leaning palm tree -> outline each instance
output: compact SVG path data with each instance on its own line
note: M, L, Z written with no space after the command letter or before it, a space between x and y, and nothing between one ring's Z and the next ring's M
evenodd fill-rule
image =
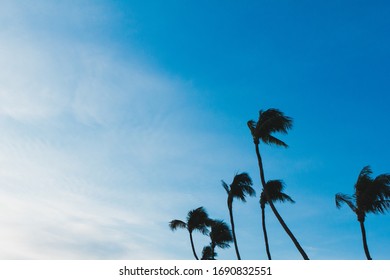
M240 200L246 203L246 195L255 196L255 191L252 187L252 181L249 175L246 172L235 175L232 183L229 185L222 180L222 185L226 191L228 196L227 201L228 208L229 212L233 238L237 259L241 260L240 254L238 248L235 231L235 227L233 215L233 201L235 198Z
M291 239L302 256L305 260L309 259L306 253L301 246L284 221L275 207L272 200L271 200L266 188L266 182L264 174L264 170L259 148L260 141L266 144L272 144L284 147L289 147L286 143L274 136L273 133L278 132L286 134L288 130L292 127L292 118L285 116L279 109L267 109L269 110L259 112L259 117L257 122L251 120L247 123L252 135L256 150L256 154L257 156L261 182L263 187L263 193L276 217L283 228Z
M288 202L295 203L295 202L291 197L284 193L283 194L284 184L281 180L271 180L266 183L266 186L267 192L272 202ZM271 255L269 247L268 238L266 227L265 218L265 207L268 202L264 192L262 192L260 198L260 204L262 211L262 225L265 243L266 251L269 260L272 260Z
M205 235L209 233L208 226L210 224L210 220L206 211L202 206L193 210L189 211L187 215L186 222L179 220L173 220L168 224L172 231L173 231L179 228L184 228L188 230L190 238L191 245L194 256L196 260L200 260L199 259L196 253L192 234L195 229Z
M339 209L343 203L347 204L356 215L361 229L364 251L367 259L372 260L368 247L365 227L364 222L365 222L366 214L370 213L377 214L381 213L381 214L390 209L390 174L381 174L374 179L371 177L372 171L370 167L366 166L361 171L358 177L358 179L354 187L355 192L352 196L340 193L336 194L336 205Z
M224 221L220 220L213 220L211 223L211 230L209 234L209 236L211 240L209 247L205 246L204 251L204 257L206 252L208 259L212 259L214 260L217 255L214 248L218 247L222 249L229 248L230 244L233 240L232 234L230 229L229 228L229 227Z

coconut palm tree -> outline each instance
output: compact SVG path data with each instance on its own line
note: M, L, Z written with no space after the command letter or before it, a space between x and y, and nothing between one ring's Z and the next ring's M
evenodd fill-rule
M230 229L228 225L222 220L213 220L211 223L211 230L209 234L211 240L210 244L211 250L211 256L212 256L214 260L217 255L215 252L215 248L217 247L223 249L229 248L230 244L233 240L232 234Z
M288 202L295 203L295 202L291 197L284 193L283 194L284 184L281 180L271 180L266 183L266 189L271 201L274 202ZM260 198L260 204L262 211L262 225L265 243L266 250L269 261L270 260L272 259L269 247L268 238L266 227L265 218L265 207L268 202L264 192L262 192Z
M233 202L234 198L238 199L244 202L246 202L245 198L247 194L250 196L255 196L256 194L255 190L252 187L252 180L247 173L243 172L234 176L233 182L229 185L222 181L222 185L228 195L227 202L228 207L229 211L230 221L232 228L233 239L234 243L234 247L236 251L237 259L241 261L240 251L239 253L237 242L235 229L233 215Z
M246 202L246 195L255 196L255 191L252 187L252 181L249 175L245 173L236 174L234 177L233 182L229 185L222 180L222 185L226 191L228 196L227 200L227 204L229 212L233 238L237 259L241 260L240 254L238 248L235 231L235 227L233 215L233 201L235 198L244 202Z
M255 146L259 169L261 182L263 187L262 191L272 210L281 225L293 242L294 244L305 260L309 259L306 253L284 221L275 207L272 200L266 189L266 182L264 174L264 170L259 148L260 141L266 144L272 144L284 147L289 147L286 143L274 136L273 133L279 132L285 134L292 126L292 119L284 115L280 110L271 108L265 111L260 110L258 121L249 120L247 124L251 132Z
M365 227L364 222L365 222L366 214L370 213L377 214L381 214L390 209L390 174L382 174L373 179L371 176L372 172L370 166L365 166L361 171L358 177L358 179L354 187L355 192L352 196L340 193L336 194L336 205L339 209L343 203L347 204L356 215L361 229L364 251L367 259L372 260L368 247Z
M190 238L191 245L194 256L196 260L199 260L195 250L192 233L195 229L205 235L209 233L208 227L210 224L210 220L206 211L202 206L193 210L189 211L187 215L186 222L179 220L173 220L168 224L172 231L173 231L179 228L184 228L188 230Z

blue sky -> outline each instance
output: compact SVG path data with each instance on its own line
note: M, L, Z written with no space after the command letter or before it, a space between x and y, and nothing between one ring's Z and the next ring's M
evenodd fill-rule
M288 149L262 146L266 179L284 179L286 191L297 203L276 206L311 259L364 259L359 225L349 208L336 209L333 196L338 192L351 194L358 174L364 166L371 165L375 175L390 172L388 141L390 135L388 121L390 59L389 20L390 5L384 1L185 1L35 1L1 1L0 14L0 160L0 259L193 259L186 231L170 232L168 222L173 219L185 219L188 210L204 206L212 217L228 220L225 192L219 181L231 182L236 172L249 172L259 195L260 184L254 148L246 122L257 118L259 109L278 108L294 119L294 126L288 135L279 136L290 145ZM257 196L245 204L234 202L238 238L242 259L266 259ZM389 215L368 215L366 225L369 245L373 259L388 259L390 224ZM268 208L267 219L271 251L274 259L302 259ZM235 259L234 249L217 251L220 259ZM209 240L195 234L198 253Z

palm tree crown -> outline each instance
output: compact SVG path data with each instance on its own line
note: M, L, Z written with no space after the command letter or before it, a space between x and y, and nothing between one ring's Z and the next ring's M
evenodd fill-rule
M173 231L179 228L182 228L187 229L190 235L190 240L193 253L195 258L198 259L194 246L192 234L193 231L196 230L200 232L205 235L209 233L209 231L208 227L210 224L210 220L206 211L203 207L200 207L193 210L189 211L187 215L186 222L185 222L181 220L173 220L168 224L172 231Z
M340 208L343 203L347 204L357 216L357 220L359 221L361 229L364 251L368 260L372 259L368 248L365 228L364 224L367 213L381 214L390 209L390 174L382 174L372 179L372 171L369 166L365 166L361 171L358 177L358 179L354 187L355 192L352 196L340 193L336 194L335 198L336 202L336 207Z
M231 247L230 246L230 244L233 240L231 231L228 226L224 221L220 220L214 220L211 225L211 230L209 235L211 240L211 247L213 248L218 247L223 249Z
M248 121L248 126L252 134L255 144L259 144L260 140L267 144L274 144L280 146L287 147L288 145L279 139L271 135L276 132L286 134L288 130L292 128L292 118L285 116L281 111L277 109L272 108L265 111L261 110L260 109L258 121L256 122L252 120Z
M244 202L246 202L246 197L247 193L250 196L255 196L255 191L252 187L252 180L248 174L246 173L242 173L235 175L233 181L230 185L226 184L222 179L222 185L226 191L228 195L228 201L231 203L233 200L235 198Z
M255 191L252 187L252 180L247 173L241 173L234 176L233 182L229 185L222 180L222 185L228 194L227 203L229 211L230 220L232 228L233 239L237 258L239 261L241 258L238 248L236 236L235 232L235 228L233 214L233 199L236 198L246 203L246 195L253 196L255 195Z
M269 197L269 199L273 201L274 202L286 202L295 203L295 201L288 195L282 192L285 186L283 181L279 180L269 180L266 185L266 187ZM263 191L260 198L260 204L263 205L268 204L267 198L265 196Z
M358 220L364 222L367 213L381 214L390 209L390 174L382 174L373 179L371 176L372 172L370 166L365 166L362 170L354 187L355 192L352 196L340 193L336 194L336 205L339 209L343 203L347 204L357 216Z

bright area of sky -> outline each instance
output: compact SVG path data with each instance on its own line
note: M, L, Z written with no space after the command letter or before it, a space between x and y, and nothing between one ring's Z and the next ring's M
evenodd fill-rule
M258 195L244 204L235 200L234 207L239 247L243 259L266 259L259 206L260 182L254 146L246 122L251 119L256 120L260 109L277 108L294 119L294 126L288 135L277 135L290 145L288 149L261 145L266 179L282 179L286 184L285 192L295 199L295 204L275 205L311 259L364 259L360 228L353 212L347 207L336 209L334 195L339 192L351 194L360 170L369 164L375 175L390 172L389 129L390 4L385 1L109 1L1 1L0 24L0 259L193 259L187 231L171 232L167 224L173 219L185 220L188 210L204 206L211 217L229 222L225 191L220 180L230 183L237 172L249 172ZM367 215L366 226L369 248L374 259L389 259L390 215ZM274 259L302 259L268 207L267 219L271 252ZM234 247L217 251L219 259L235 259ZM209 240L195 232L195 245L199 254Z

